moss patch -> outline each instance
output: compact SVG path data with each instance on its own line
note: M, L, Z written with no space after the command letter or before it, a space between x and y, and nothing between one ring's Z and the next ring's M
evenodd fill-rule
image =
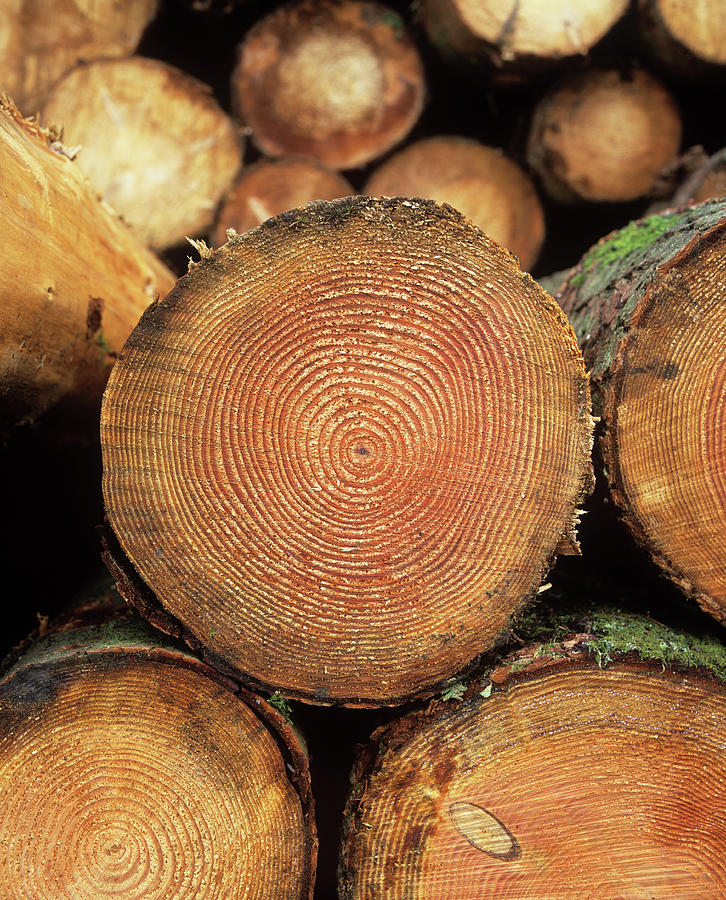
M292 724L292 710L288 699L278 691L275 691L268 699L269 704L279 712L285 719L288 723Z
M592 640L587 643L588 651L596 655L599 666L606 666L618 655L635 652L643 659L659 661L663 668L674 665L704 669L722 681L726 681L726 647L716 638L710 635L696 636L675 631L643 616L612 609L601 609L592 614Z
M623 260L629 256L651 251L652 246L658 238L672 227L674 217L672 213L664 215L654 215L639 221L631 222L607 239L595 245L583 258L582 265L583 270L589 271L596 267L607 267L614 264L619 267L623 267Z

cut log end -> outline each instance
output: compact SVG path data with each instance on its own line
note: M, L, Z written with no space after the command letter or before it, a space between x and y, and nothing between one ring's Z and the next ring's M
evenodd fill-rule
M486 56L499 67L531 65L536 61L552 62L565 57L585 54L624 15L628 0L604 0L574 5L566 0L547 2L540 0L521 0L515 4L510 0L421 0L421 17L429 37L445 56L474 59Z
M660 82L644 71L638 70L627 76L615 70L601 70L572 78L551 92L538 104L533 117L528 143L528 160L533 169L538 172L547 191L558 200L627 201L643 196L652 190L659 174L678 152L681 140L681 119L675 102Z
M676 584L720 620L726 619L726 564L722 550L726 542L726 454L724 409L726 405L726 320L722 298L726 281L726 205L721 199L688 209L652 216L606 237L588 253L567 280L561 299L579 334L595 388L595 405L603 420L602 452L613 495L634 535Z
M590 662L572 660L515 676L464 701L432 706L427 713L401 720L376 733L367 757L360 758L347 811L347 832L342 851L341 896L348 900L418 897L464 900L475 896L540 897L574 900L587 896L670 896L718 898L726 886L726 871L719 849L726 837L723 809L726 798L726 766L718 749L725 739L726 694L722 683L623 661L602 671Z
M558 306L517 267L512 257L452 210L426 201L380 201L361 197L308 205L235 238L199 265L143 317L114 369L102 413L105 497L109 519L124 551L164 607L212 652L260 683L312 702L386 703L429 692L493 644L515 610L533 596L591 484L589 385L573 333Z
M312 4L306 1L283 7L258 23L248 34L240 48L239 61L232 80L232 100L242 119L252 128L253 138L263 152L273 156L298 155L315 158L337 170L363 165L402 140L418 119L424 100L423 68L415 46L405 32L403 22L396 13L382 5L366 2L322 3Z
M231 228L238 233L242 233L262 223L266 219L316 200L331 200L354 194L354 189L344 177L313 160L288 158L272 161L267 160L245 168L225 198L217 215L212 242L218 247L227 240L227 230Z
M173 67L155 60L137 57L121 60L99 60L74 69L55 85L44 105L41 119L62 128L67 142L80 146L77 163L100 194L151 247L164 248L203 231L213 220L215 207L234 179L241 164L241 144L236 128L205 86Z
M694 0L686 6L677 0L639 0L638 5L641 14L644 18L646 34L651 38L655 52L666 62L687 74L703 74L697 70L709 66L726 66L726 9L720 0ZM697 72L687 72L688 68Z
M103 57L123 57L134 51L146 27L156 14L160 0L126 0L121 5L115 0L96 0L92 3L63 2L59 4L56 0L16 0L4 4L0 14L0 30L3 36L0 46L0 82L27 116L37 115L52 85L80 61Z
M530 179L517 164L505 157L501 151L464 138L452 137L436 137L417 142L396 154L374 171L363 191L374 196L405 197L424 197L453 206L470 219L476 225L516 255L523 269L529 270L535 262L544 239L545 227L543 210L535 189Z
M293 765L273 727L266 725L262 706L241 700L216 674L182 651L160 647L153 634L141 639L122 619L46 638L28 663L21 659L0 684L0 837L6 849L0 861L0 890L5 896L72 897L87 900L120 895L162 900L172 897L237 897L241 883L252 895L280 900L310 900L314 875L315 839L309 804L293 785L286 763Z
M721 550L726 544L726 326L722 296L726 285L726 229L722 226L698 238L659 271L644 302L634 315L631 332L625 339L606 394L604 417L609 426L603 448L606 467L611 474L615 496L637 536L660 560L663 567L710 612L726 623L726 561Z

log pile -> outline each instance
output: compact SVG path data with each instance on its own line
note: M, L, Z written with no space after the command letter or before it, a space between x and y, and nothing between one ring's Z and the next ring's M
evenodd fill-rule
M10 0L0 20L0 171L5 255L0 284L0 461L4 502L3 564L10 609L0 682L0 896L159 898L449 898L721 898L726 892L725 704L726 388L724 130L720 109L724 70L721 3L650 0L581 4L504 0L344 0L166 0L120 4ZM126 604L90 602L63 612L103 557Z

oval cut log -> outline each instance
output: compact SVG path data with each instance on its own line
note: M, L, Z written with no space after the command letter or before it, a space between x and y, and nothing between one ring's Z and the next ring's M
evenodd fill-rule
M335 169L345 169L364 165L402 140L418 120L424 104L424 74L420 57L398 13L383 4L353 0L300 0L273 11L249 31L239 49L239 58L231 83L232 103L242 121L251 127L253 140L269 156L298 155L314 158Z
M137 56L125 59L101 59L75 68L53 86L42 108L42 121L63 128L67 141L80 145L78 164L96 190L125 219L142 240L150 246L161 249L202 233L213 221L216 206L233 181L242 162L242 141L235 125L213 97L211 88L171 65L158 60Z
M499 69L509 70L541 68L544 63L551 64L560 59L577 55L586 55L592 46L604 36L623 15L627 7L627 0L590 0L586 3L572 3L566 0L430 0L419 0L419 16L430 40L443 56L461 63L469 63L488 60Z
M313 204L271 220L211 253L139 322L114 369L101 414L106 512L122 549L162 606L198 644L255 682L312 702L393 703L423 692L462 669L499 638L513 612L532 597L557 552L572 547L579 505L591 485L589 385L573 333L560 309L504 251L453 210L428 201L383 201L360 197Z
M227 228L241 233L252 228L273 216L316 200L331 200L355 194L354 189L344 177L315 160L290 157L274 160L264 160L244 168L224 198L217 215L212 237L213 245L218 246L226 242Z
M86 611L81 617L36 642L0 681L0 892L3 897L42 897L46 900L119 898L145 900L228 900L241 895L260 900L310 900L314 878L316 843L307 761L289 726L276 711L171 642L129 610L113 616Z
M635 538L646 547L667 575L720 621L726 621L726 399L726 201L716 200L682 211L652 216L609 235L592 248L571 273L559 297L579 337L593 379L596 412L603 417L602 452L612 494Z
M674 159L680 147L682 128L680 113L673 96L660 81L645 71L636 68L627 73L614 69L594 69L572 76L553 88L539 101L533 113L527 147L527 162L539 175L546 191L558 201L577 200L619 202L640 198L653 190L659 175Z
M474 688L463 701L432 704L426 712L406 717L374 733L370 747L358 759L346 812L339 887L341 900L470 900L475 897L569 900L623 897L690 897L717 900L726 892L726 868L721 850L726 840L726 764L722 748L726 739L726 689L723 682L699 673L686 674L626 658L600 670L586 651L566 652L561 659L535 652L530 668L487 685L482 694Z
M500 150L469 139L452 136L439 136L414 142L388 159L372 173L362 192L374 196L405 197L423 197L453 206L489 235L516 255L523 270L529 271L535 263L545 236L544 213L534 185L528 175Z

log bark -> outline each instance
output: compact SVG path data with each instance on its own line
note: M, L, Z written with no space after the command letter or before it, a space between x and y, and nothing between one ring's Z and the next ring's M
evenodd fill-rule
M444 136L417 141L391 157L373 172L364 187L363 193L375 196L402 197L423 197L451 205L462 213L481 229L517 256L523 269L529 271L536 261L545 236L544 213L532 181L519 166L499 150L465 138Z
M354 189L344 177L316 161L299 158L284 158L273 161L264 160L249 167L245 167L224 199L217 214L212 239L214 245L219 246L227 241L227 229L231 228L238 233L247 231L273 216L316 200L331 200L355 194Z
M633 534L678 585L721 621L726 620L726 561L722 553L726 540L726 449L723 416L726 381L724 290L726 275L726 202L719 200L681 211L672 211L635 222L599 242L573 270L559 298L578 335L593 380L595 412L602 416L601 450L612 494Z
M262 151L270 156L293 155L312 157L337 170L364 165L404 139L418 119L424 103L424 76L420 57L398 14L382 4L352 0L341 2L303 0L276 10L251 29L240 46L239 60L231 81L232 103L242 121L251 127L253 140Z
M659 173L675 158L680 146L682 129L679 110L671 95L659 81L643 70L636 69L628 74L614 70L595 70L570 78L550 91L538 104L533 115L528 141L527 156L530 166L540 175L545 190L557 200L628 201L647 195L653 188Z
M626 622L626 634L613 638L618 615L599 616L610 626L607 639L592 632L567 635L564 642L528 647L480 681L471 684L461 700L441 701L376 731L354 767L341 856L340 895L345 900L413 898L464 900L474 897L545 897L555 900L607 897L696 897L715 900L726 891L726 869L720 849L726 839L726 765L721 748L726 737L726 652L718 642L693 641L682 647L684 660L713 663L714 669L684 668L673 659L643 660L634 649L641 635L645 642L644 656L664 657L663 645L675 648L683 638L653 623ZM702 658L693 647L706 648Z
M67 616L63 624L34 641L0 681L0 840L4 849L0 863L0 892L5 896L93 899L114 896L160 900L202 897L221 900L241 895L268 900L312 897L316 843L307 761L295 734L283 717L263 700L247 693L149 626L129 610L115 610L96 602Z
M160 0L125 0L124 4L113 0L95 0L91 3L77 0L5 0L0 11L0 83L2 90L7 91L24 114L30 116L37 114L49 90L55 82L80 61L102 57L125 56L133 52L138 44L144 30L156 14Z
M97 192L120 213L143 241L155 248L164 248L205 231L213 222L215 209L235 177L242 161L241 138L232 122L213 97L210 88L164 62L139 57L120 60L100 60L75 68L54 86L42 108L42 121L62 129L67 142L80 145L78 164Z
M573 333L556 304L517 266L510 255L451 209L426 201L379 201L362 197L314 204L270 220L208 256L141 320L115 367L101 416L106 514L125 554L182 633L255 682L307 701L375 705L429 692L496 641L512 613L535 593L556 552L572 551L579 504L591 486L589 386Z
M591 47L604 36L623 15L627 7L627 0L599 0L585 4L535 0L421 0L419 7L420 18L430 40L444 57L462 63L490 62L499 69L522 73L567 57L587 54Z
M66 398L77 398L83 403L98 404L111 364L148 303L171 288L176 278L98 199L64 149L50 133L23 119L10 101L0 99L0 142L3 160L0 170L0 191L4 197L3 238L4 261L0 278L0 396L1 400L0 431L7 434L16 424L32 422L45 410Z

